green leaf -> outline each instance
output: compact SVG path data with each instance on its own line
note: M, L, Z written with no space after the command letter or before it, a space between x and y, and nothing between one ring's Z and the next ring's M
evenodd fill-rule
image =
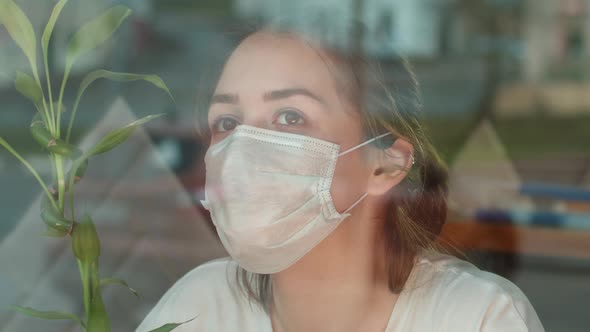
M110 322L100 292L95 293L97 294L93 294L93 298L91 302L89 315L88 320L87 332L104 332L111 331L110 326Z
M152 84L167 93L170 98L175 101L169 89L161 78L156 75L145 75L128 73L114 72L103 70L97 70L90 73L85 77L80 85L74 105L66 137L66 141L68 141L73 123L80 100L86 89L95 81L102 78L122 82L128 82L132 81L143 80Z
M51 39L56 22L63 8L66 4L68 0L60 0L54 7L51 14L47 24L42 35L41 42L43 58L45 69L47 88L50 104L50 108L52 117L55 116L53 99L52 92L50 75L48 63L48 53L49 43ZM59 130L60 118L60 114L58 113L57 118L54 122ZM60 112L61 100L57 104L57 113ZM67 75L65 75L64 80L67 79Z
M81 262L93 262L97 260L100 255L100 242L99 237L93 222L89 215L85 215L80 223L75 225L72 234L72 248L75 255Z
M37 73L36 46L36 37L35 32L31 23L25 14L13 0L0 0L0 22L3 23L11 37L23 51L28 59L35 77Z
M127 139L128 139L137 127L145 123L166 114L162 113L160 114L150 115L143 118L135 121L122 128L115 129L110 132L99 142L89 151L86 153L85 157L89 157L103 153L109 151L125 141Z
M71 320L76 322L82 326L85 330L86 327L83 321L77 316L72 314L54 311L41 311L30 308L31 307L12 306L11 308L16 311L21 313L32 317L50 320Z
M30 76L20 71L17 71L17 76L15 82L15 86L18 92L20 92L24 96L29 99L34 103L36 107L39 107L42 102L43 97L43 93L38 83Z
M94 19L82 27L73 37L70 41L67 47L66 64L66 72L69 72L72 66L79 57L95 48L104 42L117 30L120 25L131 12L130 9L124 6L116 6L111 8L100 16Z
M143 80L152 84L157 87L166 92L171 99L174 100L174 98L168 88L164 82L159 76L155 75L145 75L129 73L115 72L104 70L97 70L90 73L85 77L80 86L77 97L76 104L78 103L81 96L89 85L93 83L96 80L102 78L110 79L110 80L122 82L128 82L132 81Z
M57 20L63 8L66 4L68 0L60 0L54 7L47 24L42 35L41 41L43 54L46 60L48 55L48 48L51 37Z
M182 325L190 322L197 318L198 317L195 317L187 321L180 323L169 323L162 326L158 328L154 329L148 332L168 332L173 330L178 327Z
M111 284L117 284L121 285L125 287L130 291L137 297L139 297L139 293L134 289L129 286L126 281L123 280L118 278L104 278L100 280L100 287Z

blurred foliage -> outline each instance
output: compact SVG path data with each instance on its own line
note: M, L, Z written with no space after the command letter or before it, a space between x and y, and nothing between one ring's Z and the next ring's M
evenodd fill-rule
M201 0L197 1L191 0L159 0L154 2L156 11L169 10L186 11L197 12L201 14L214 15L227 15L231 14L233 1L231 0Z
M28 131L25 131L21 128L10 127L12 128L2 128L2 136L6 138L9 141L14 142L13 145L18 151L25 155L32 153L33 154L45 154L46 152L45 148L42 147L36 142ZM78 142L86 134L90 132L91 128L74 127L71 134L71 138L73 142Z

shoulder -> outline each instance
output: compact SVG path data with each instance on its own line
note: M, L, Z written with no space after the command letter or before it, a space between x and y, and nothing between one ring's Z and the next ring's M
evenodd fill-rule
M191 293L195 291L207 293L222 290L227 290L230 281L231 273L235 273L236 265L229 257L215 259L202 264L189 271L172 286L163 297L169 300L179 300L193 297L186 294Z
M464 328L455 330L500 331L527 331L534 332L544 330L533 307L524 293L512 282L498 275L481 270L469 262L445 254L425 254L419 257L415 270L412 274L412 282L408 287L410 292L422 293L422 299L428 298L430 303L422 302L423 306L428 308L436 316L441 317L436 321L442 321L449 325L462 324ZM471 325L466 330L465 325Z
M176 330L181 331L188 330L192 331L211 330L205 326L215 320L220 313L216 309L223 306L225 313L238 312L241 305L247 301L240 298L239 292L235 286L235 281L237 269L237 264L229 258L223 258L210 261L195 268L187 273L168 290L149 313L138 328L136 332L146 332L168 323L186 322L196 317L198 318Z

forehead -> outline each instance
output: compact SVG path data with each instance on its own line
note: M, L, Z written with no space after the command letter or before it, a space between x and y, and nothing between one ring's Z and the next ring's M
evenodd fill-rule
M300 38L293 35L286 35L267 32L257 32L244 40L231 55L225 66L217 86L217 92L254 94L276 89L297 87L310 89L319 94L330 95L335 93L335 83L327 57L317 48Z

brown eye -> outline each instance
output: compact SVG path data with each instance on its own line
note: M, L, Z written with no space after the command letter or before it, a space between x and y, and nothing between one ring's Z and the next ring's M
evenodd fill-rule
M213 130L216 132L225 132L233 130L239 124L237 120L233 118L229 117L224 117L220 118L215 122L213 126Z
M303 116L297 111L293 110L290 110L280 113L277 119L277 122L282 125L301 125L305 123Z

